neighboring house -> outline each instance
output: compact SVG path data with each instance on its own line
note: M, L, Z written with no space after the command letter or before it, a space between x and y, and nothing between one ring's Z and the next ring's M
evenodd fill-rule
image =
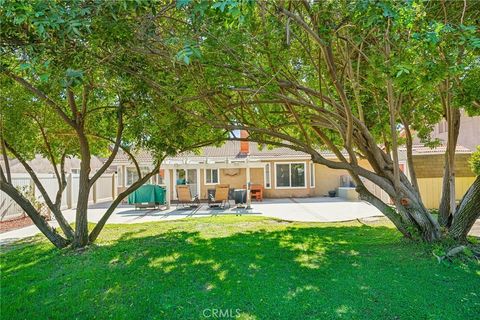
M50 160L40 155L36 155L34 159L28 161L29 166L32 168L35 173L40 174L54 174L54 170ZM65 158L65 172L67 173L78 174L80 170L80 159L76 158ZM18 159L9 159L9 164L11 173L28 173ZM100 168L103 164L103 160L97 157L92 156L91 160L91 164L92 172L94 172ZM4 163L3 158L4 157L0 156L0 166L5 170Z
M61 203L62 209L75 207L78 198L80 162L79 158L66 158L64 167L66 175L67 185L63 193ZM49 160L39 155L28 162L29 166L33 169L44 188L51 199L55 199L58 188L57 178L54 174L54 169ZM29 197L32 196L39 201L43 201L43 197L41 193L35 185L32 179L18 159L9 159L9 165L11 172L12 180L12 184L24 192L28 191ZM115 178L114 170L109 170L98 179L90 190L89 199L90 203L112 200L115 196ZM0 191L0 221L13 219L24 216L22 208L17 204L7 195L2 191ZM92 157L91 162L92 173L96 172L104 163L101 158ZM3 158L0 156L0 168L5 169Z
M480 116L470 117L467 116L464 110L461 110L460 129L457 144L471 150L475 150L478 145L480 145ZM439 138L442 143L446 145L447 141L448 133L448 126L446 121L443 120L437 123L429 136L433 139ZM422 143L418 137L414 137L413 144L419 145Z
M446 145L441 145L434 149L421 145L414 145L412 149L414 167L418 182L421 196L424 203L427 208L438 208L441 196L444 171ZM461 145L457 145L455 156L456 195L458 202L473 182L475 177L469 166L468 161L473 151ZM406 161L406 150L404 146L399 149L399 157L404 164ZM408 168L406 165L402 170L409 176Z
M448 136L448 126L445 120L443 120L435 125L430 135L431 139L440 139L441 145L436 148L432 149L423 145L418 137L415 136L413 140L413 159L415 170L419 183L422 198L426 206L430 208L436 208L440 200L442 187L442 181L444 173L445 159L445 154ZM473 182L475 177L469 166L468 161L472 153L480 143L480 116L472 117L468 117L463 109L461 111L460 129L457 144L455 158L456 194L456 200L460 200L468 188ZM405 148L402 147L403 155L405 160Z

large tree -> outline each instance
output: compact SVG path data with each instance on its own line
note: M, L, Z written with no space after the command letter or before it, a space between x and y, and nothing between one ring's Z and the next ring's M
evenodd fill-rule
M143 1L90 2L76 1L65 4L48 1L31 2L6 2L1 10L2 24L1 32L2 46L1 74L2 92L0 115L2 153L5 171L0 168L0 188L20 205L49 240L57 247L73 246L82 247L95 240L113 211L122 199L158 172L162 160L165 156L217 142L224 137L224 131L209 128L201 124L196 125L188 115L172 113L167 101L184 90L174 80L172 70L160 66L170 65L171 61L157 61L156 79L163 82L161 96L158 87L152 96L150 88L134 76L133 67L138 65L145 66L142 60L146 53L133 51L150 30L141 27L141 22L153 17L159 19L174 6ZM127 153L137 168L139 179L115 199L102 218L89 235L87 215L88 199L91 188L113 161L119 149ZM21 162L39 190L46 204L57 220L63 233L59 233L46 222L32 203L12 185L8 157L15 157ZM60 211L62 195L67 183L64 170L65 158L75 156L81 159L78 196L74 231ZM27 161L39 153L50 160L57 180L58 189L55 199L51 199ZM135 149L148 150L154 157L154 165L149 173L142 175L134 154ZM95 173L91 171L91 159L93 155L105 158L104 164Z
M185 99L176 105L176 109L195 116L213 126L230 130L247 129L251 139L271 145L285 146L311 154L313 162L349 172L355 181L360 196L374 205L386 215L405 236L434 241L448 235L463 241L470 225L479 216L478 205L460 205L453 215L452 222L443 233L439 223L424 206L420 196L412 165L410 166L412 181L399 169L398 147L403 142L399 135L402 129L407 131L408 161L412 164L411 129L424 133L447 112L455 114L460 106L473 110L478 103L478 91L470 86L478 79L478 51L480 46L477 24L478 8L468 3L369 1L340 2L276 1L221 1L214 3L183 1L177 5L187 15L181 24L190 27L191 34L177 55L188 65L182 74L198 86L195 96L202 96L204 103L191 108ZM392 199L394 207L389 206L367 190L364 184L365 178L381 187ZM327 148L337 156L337 161L324 158L319 150ZM451 134L448 140L449 154L454 153L455 135ZM444 7L453 17L444 23ZM370 167L360 166L358 159L366 159ZM448 52L449 57L433 58L440 52ZM452 108L445 106L445 98L449 99ZM455 81L455 86L447 85L446 81ZM451 49L459 49L457 53L450 53ZM446 188L452 189L451 181Z

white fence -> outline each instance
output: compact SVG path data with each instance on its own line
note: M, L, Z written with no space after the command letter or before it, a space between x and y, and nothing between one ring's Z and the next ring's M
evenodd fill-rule
M0 191L0 221L9 220L13 218L22 216L24 213L21 207L15 202L6 194L2 191ZM32 186L30 177L12 177L12 182L15 187L19 189L28 188Z
M390 197L384 190L374 183L367 179L363 178L362 177L362 181L367 189L369 191L374 195L385 203L387 204L391 204L392 203Z
M104 174L98 179L90 190L89 199L90 204L104 201L113 200L116 195L116 174ZM79 189L79 174L67 174L67 186L62 196L61 205L62 209L72 208L76 207ZM24 215L23 210L4 192L0 191L0 221L15 219ZM12 176L12 184L19 189L28 189L33 190L33 195L39 202L44 202L42 195L28 174L20 174L14 173ZM54 174L36 174L52 201L54 202L58 188L58 183Z

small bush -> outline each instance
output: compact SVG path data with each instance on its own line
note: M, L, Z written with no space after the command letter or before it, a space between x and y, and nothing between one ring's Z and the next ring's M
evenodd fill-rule
M480 175L480 146L477 146L477 150L472 154L469 160L470 167L473 173L478 176Z

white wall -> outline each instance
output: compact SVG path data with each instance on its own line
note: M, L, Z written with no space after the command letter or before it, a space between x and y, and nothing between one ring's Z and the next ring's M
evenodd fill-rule
M115 196L116 180L115 174L103 174L96 182L90 191L89 200L92 203L113 200ZM79 174L67 174L67 186L64 191L62 196L61 209L76 208L79 189ZM0 221L8 220L24 216L23 210L4 192L0 191ZM12 173L12 184L18 188L29 186L29 188L34 188L34 196L39 202L44 202L42 195L28 174L20 173ZM54 174L36 174L51 199L54 203L58 187L58 183Z

